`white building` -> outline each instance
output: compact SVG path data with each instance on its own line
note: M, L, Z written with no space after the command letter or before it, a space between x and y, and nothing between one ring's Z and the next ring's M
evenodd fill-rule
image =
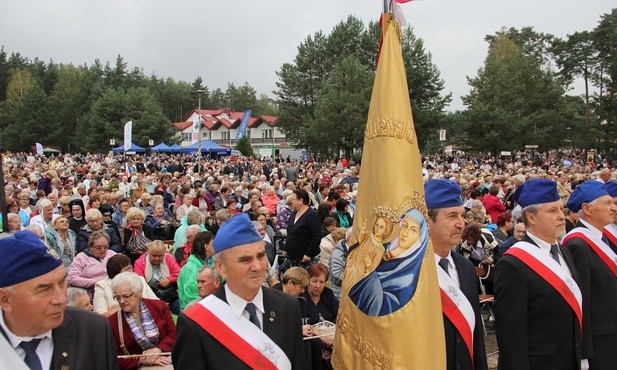
M217 110L203 110L199 111L195 108L184 121L172 123L179 131L182 147L188 146L198 140L197 136L193 137L193 121L201 114L202 127L201 132L201 139L211 140L220 145L234 149L236 144L236 137L244 112L236 112L223 109ZM293 142L288 141L284 133L277 126L277 117L273 116L249 117L247 135L256 154L263 156L281 155L285 157L300 158L304 150L293 148Z

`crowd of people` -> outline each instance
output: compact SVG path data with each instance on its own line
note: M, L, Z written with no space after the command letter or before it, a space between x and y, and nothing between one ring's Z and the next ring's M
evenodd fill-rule
M197 342L209 343L208 349L219 349L213 333L195 335L192 331L204 298L213 295L228 303L278 343L280 334L270 322L295 322L300 336L313 338L297 345L293 340L281 347L294 368L329 369L334 336L320 334L315 324L336 322L346 260L353 246L349 246L361 167L344 159L322 162L285 159L229 157L198 161L195 156L156 154L152 156L92 155L62 155L50 158L24 153L4 153L2 158L7 225L2 229L12 237L34 246L38 240L60 263L44 273L58 274L58 285L68 287L67 304L102 315L110 323L114 352L121 369L135 369L145 366L168 368L196 363L211 364L211 360ZM423 158L423 176L427 184L438 181L457 185L456 206L462 210L460 225L448 226L437 210L448 207L432 206L430 185L426 192L430 220L440 228L461 227L457 237L440 238L431 225L434 252L457 257L450 260L460 273L468 273L460 258L483 270L483 290L496 296L495 319L508 316L498 302L508 301L508 289L497 279L511 257L509 249L528 238L530 212L521 197L526 185L548 180L554 185L569 231L581 226L580 207L566 205L591 182L603 185L616 177L607 159L576 152L568 153L552 152L544 156L522 155L514 159L466 157ZM268 286L301 303L297 323L294 309L274 316L268 307L277 300L292 308L291 302L258 287ZM602 345L593 353L590 323L581 328L588 342L583 343L583 359L601 362ZM595 288L594 273L577 261L569 268L584 278L583 298ZM581 253L574 245L584 238L576 236L565 243L574 257ZM237 306L229 296L250 302L259 297L252 309ZM243 281L236 262L252 274L251 282ZM481 356L474 360L476 369L486 368L486 358ZM473 297L479 286L465 288L464 294ZM229 259L242 249L244 262ZM497 338L507 327L497 324ZM60 266L66 273L66 282L61 281ZM475 274L465 279L478 283ZM179 314L177 330L174 319ZM204 305L209 311L217 308Z

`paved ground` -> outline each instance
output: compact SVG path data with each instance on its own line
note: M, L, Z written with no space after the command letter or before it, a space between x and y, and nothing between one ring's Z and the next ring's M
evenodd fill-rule
M488 333L487 337L485 339L485 348L487 356L488 368L491 369L497 369L498 357L498 351L496 338L494 330L494 321L490 320L486 320L488 317L488 313L485 309L482 313L484 318L485 318L486 328Z

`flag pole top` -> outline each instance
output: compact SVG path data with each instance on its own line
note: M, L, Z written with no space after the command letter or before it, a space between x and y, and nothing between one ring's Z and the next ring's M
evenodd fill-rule
M390 13L390 1L392 0L383 0L383 6L384 8L383 12L386 13Z

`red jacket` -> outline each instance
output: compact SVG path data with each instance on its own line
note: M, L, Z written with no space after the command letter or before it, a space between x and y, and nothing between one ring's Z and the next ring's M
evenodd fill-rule
M497 223L497 218L500 213L505 212L506 209L502 202L495 195L488 194L483 198L482 202L485 208L487 213L491 218L492 223Z
M164 352L170 352L176 339L176 327L166 303L160 300L142 299L156 324L159 331L159 340L156 346ZM123 330L124 343L128 351L132 354L139 354L143 353L141 346L136 342L130 329L122 314L121 318ZM114 334L116 344L116 348L118 355L125 355L120 346L118 323L118 315L119 311L108 317ZM140 366L137 359L119 359L118 362L121 370L129 370L138 369Z

